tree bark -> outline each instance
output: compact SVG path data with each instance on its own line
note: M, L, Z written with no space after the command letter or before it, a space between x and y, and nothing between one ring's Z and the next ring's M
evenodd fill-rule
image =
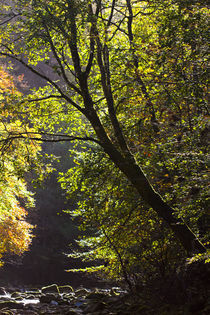
M188 254L199 252L205 252L206 249L202 243L197 239L195 235L192 231L182 219L179 219L174 216L174 211L162 198L153 188L146 177L141 168L135 161L135 160L131 153L129 158L128 155L128 151L124 156L119 152L111 141L108 137L103 127L97 114L93 109L88 114L88 118L94 128L101 145L110 158L114 163L133 185L139 194L146 203L152 207L159 217L165 221L174 233L181 243Z

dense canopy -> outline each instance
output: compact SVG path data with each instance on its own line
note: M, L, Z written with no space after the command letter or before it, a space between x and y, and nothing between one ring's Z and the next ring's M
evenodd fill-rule
M83 227L91 230L92 236L80 241L86 250L89 245L92 251L84 251L88 258L98 258L109 262L100 268L115 276L123 276L130 286L135 276L141 276L145 270L166 272L169 262L178 263L180 256L205 253L208 243L207 224L209 217L207 210L207 151L209 126L207 100L207 29L208 9L205 1L192 1L172 0L168 1L96 0L16 1L3 1L1 29L3 35L0 47L1 60L19 63L42 79L47 84L25 96L13 96L13 102L5 105L21 123L30 121L33 131L24 124L24 129L17 132L18 141L38 140L47 141L76 141L75 152L75 167L65 174L60 174L60 181L70 198L79 198L77 209L69 209L74 216L79 216ZM13 144L14 137L11 133L7 139Z

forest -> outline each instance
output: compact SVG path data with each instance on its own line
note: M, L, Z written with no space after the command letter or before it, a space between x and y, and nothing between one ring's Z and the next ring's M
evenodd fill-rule
M67 274L68 284L60 280L60 284L71 285L71 278L78 279L85 288L90 282L111 290L109 296L101 291L92 291L85 297L95 300L91 308L82 302L81 309L59 308L60 300L55 300L57 309L38 310L34 314L168 314L210 314L209 292L210 260L210 223L208 178L210 126L208 102L208 42L209 6L206 0L35 0L0 0L0 221L0 269L4 270L8 263L19 264L51 229L41 253L38 248L26 263L33 274L33 256L51 262L47 254L56 256L54 273L61 269ZM32 314L23 309L10 314ZM5 307L0 291L0 308ZM37 259L36 268L41 268L41 260ZM39 278L36 284L46 285ZM59 271L55 281L59 282ZM117 285L119 292L113 290Z

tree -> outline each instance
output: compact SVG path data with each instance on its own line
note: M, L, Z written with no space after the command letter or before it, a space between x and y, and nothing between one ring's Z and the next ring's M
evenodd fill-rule
M170 277L181 262L186 259L185 255L164 222L156 216L154 211L138 198L138 194L133 189L131 184L117 170L106 156L103 151L92 145L89 149L82 153L75 152L75 167L61 175L60 181L70 200L75 200L76 195L79 200L76 207L70 208L69 212L79 221L82 230L86 230L87 235L82 237L78 242L82 249L74 252L69 256L75 259L82 258L87 262L93 261L93 266L72 271L98 272L101 274L116 278L124 278L131 288L134 282L143 281L155 276ZM202 234L198 223L207 210L208 197L206 177L207 171L204 166L206 158L205 153L201 153L200 139L196 139L197 130L194 137L194 144L192 148L190 139L185 139L182 144L172 141L177 135L177 130L173 127L173 134L170 126L165 126L164 134L155 142L151 139L152 132L150 128L138 144L144 153L141 157L141 161L148 176L153 179L162 195L166 196L169 201L171 200L176 207L182 209L181 215L190 227L203 241L207 242L209 238L207 225ZM171 131L170 138L164 136ZM165 121L164 115L160 121ZM96 267L96 259L99 259Z
M91 150L87 150L81 154L75 153L75 158L76 166L63 174L59 181L61 182L70 200L74 200L76 195L79 200L76 207L69 210L70 214L79 221L81 230L87 231L78 242L81 250L73 250L69 257L76 259L82 259L93 265L90 267L73 269L73 271L97 272L112 278L119 279L124 279L131 289L132 285L141 279L143 281L157 274L165 275L172 270L178 263L183 256L183 252L177 244L172 234L167 228L165 224L156 216L154 211L144 202L138 198L138 195L126 178L113 166L113 162L109 160L103 151L91 146Z
M2 27L5 39L2 41L0 55L19 62L46 81L50 86L33 93L19 104L22 112L24 106L35 124L39 123L41 128L46 127L41 140L45 141L80 140L96 142L101 147L113 163L132 184L134 188L145 202L166 222L189 253L196 251L205 252L205 248L200 242L181 216L173 213L177 213L160 195L154 188L146 176L141 165L137 162L136 153L133 149L132 132L132 119L137 124L134 113L148 111L148 121L151 125L155 135L159 133L158 119L161 113L158 97L165 88L164 84L157 85L151 81L158 76L145 63L153 66L156 53L160 53L161 47L158 41L158 32L161 26L158 16L167 18L167 14L173 10L180 13L188 20L188 15L181 6L180 2L170 2L166 7L166 14L162 10L166 2L152 1L138 3L130 0L120 1L55 1L40 1L13 1L9 4L4 3L4 7ZM39 67L40 62L48 65L50 71L43 73ZM194 4L201 15L205 16L207 12L204 5L200 11L198 3ZM141 21L145 15L146 22L151 21L150 30ZM139 99L134 110L131 105L135 98ZM184 57L192 48L184 46ZM174 88L178 88L178 83L170 82ZM38 139L35 132L30 135L33 139ZM21 137L26 138L29 134L22 132ZM189 91L185 90L184 97L188 98ZM190 10L194 10L194 5L189 4ZM165 63L169 70L174 67ZM185 66L191 71L191 64ZM129 124L126 118L130 118Z
M0 246L0 266L2 266L6 255L13 254L20 255L29 248L32 238L32 233L31 233L33 226L26 221L27 212L23 207L30 207L34 206L33 194L27 189L27 185L25 177L30 168L32 161L35 162L37 159L37 154L40 149L39 145L27 139L27 145L23 144L15 135L19 134L25 129L21 121L14 119L13 114L8 109L8 105L11 101L10 96L20 97L21 95L16 89L12 76L5 72L4 68L0 66L0 75L1 79L0 92L1 107L0 108L0 188L0 237L1 241ZM14 138L14 141L10 141L11 134Z

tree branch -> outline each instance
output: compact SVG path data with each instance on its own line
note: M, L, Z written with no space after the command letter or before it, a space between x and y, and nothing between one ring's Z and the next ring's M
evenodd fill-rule
M24 100L19 103L22 104L26 102L37 102L49 99L54 98L62 99L64 97L61 95L51 95L44 97L40 98L28 99L24 99Z
M44 142L62 142L66 141L69 142L78 140L85 141L90 141L96 143L100 145L100 141L91 137L85 136L86 137L73 136L62 134L56 134L41 132L38 133L30 132L17 133L13 132L14 133L9 132L9 134L7 138L3 139L0 140L0 143L7 143L12 141L16 139L23 139L39 141ZM46 138L42 138L38 137L38 135L42 136L46 136ZM52 138L47 138L47 137L51 137Z
M64 79L64 80L68 86L74 90L79 94L81 95L81 91L71 82L68 79L66 75L65 70L63 67L62 63L56 51L56 49L51 36L48 28L43 18L43 25L47 33L47 34L51 49L56 60L59 65L62 75Z
M26 62L19 58L15 55L13 53L9 53L3 52L0 51L0 55L8 57L17 61L24 65L24 66L32 72L48 82L58 90L58 91L65 100L67 100L67 101L81 112L83 113L84 111L84 109L76 103L68 96L64 93L60 87L52 80L48 77L42 74L38 71L36 70L31 66L26 63ZM4 47L8 49L10 48Z
M94 33L93 26L91 26L90 33L90 53L88 62L86 67L85 74L87 78L89 74L90 73L94 57L95 43L94 37Z
M118 120L115 113L114 104L113 93L112 93L110 76L109 61L109 53L107 45L105 43L104 50L103 48L100 40L96 22L92 22L92 25L94 29L95 39L96 37L97 51L97 59L100 71L102 87L103 89L107 104L110 118L114 131L116 138L121 149L123 153L124 154L131 158L131 154L130 153L124 137Z
M115 7L115 4L116 0L113 0L112 3L111 8L111 12L108 20L107 27L109 27L111 23L112 20Z

